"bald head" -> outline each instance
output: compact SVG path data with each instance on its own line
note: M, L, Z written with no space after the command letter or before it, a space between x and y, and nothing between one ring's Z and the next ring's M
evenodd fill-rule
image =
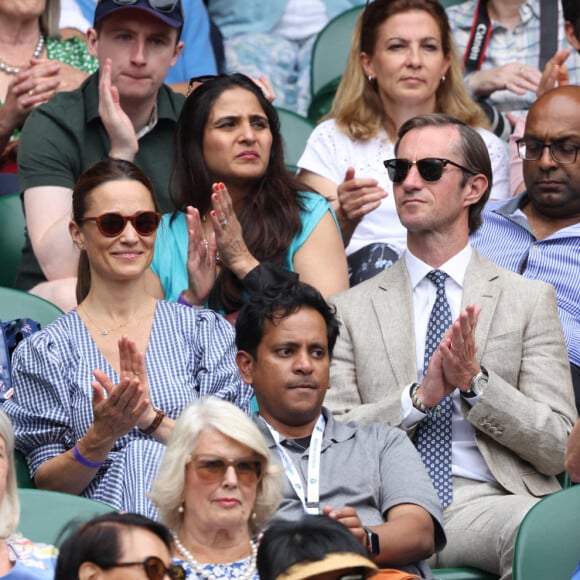
M529 155L534 151L541 155L537 160L525 160L523 164L524 178L530 201L539 213L551 219L559 219L576 215L580 218L580 157L577 153L580 149L580 86L564 86L550 90L537 99L530 109L526 122L524 137Z
M526 125L526 131L531 116L544 115L546 109L550 111L551 116L557 115L557 111L559 104L563 104L565 108L565 112L574 113L579 113L577 108L574 112L574 107L578 107L580 103L580 86L576 85L567 85L554 88L541 95L533 104L530 109Z

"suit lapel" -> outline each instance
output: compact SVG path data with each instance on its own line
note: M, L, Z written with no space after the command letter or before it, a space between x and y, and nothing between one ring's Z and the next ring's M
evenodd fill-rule
M411 288L404 260L400 259L390 268L376 277L376 283L371 300L385 348L386 355L395 376L397 384L404 384L408 382L410 377L416 377L414 322Z
M479 317L475 336L478 347L478 352L480 357L484 352L490 329L501 292L501 269L474 250L466 272L462 300L462 310L469 304L480 305L482 310Z

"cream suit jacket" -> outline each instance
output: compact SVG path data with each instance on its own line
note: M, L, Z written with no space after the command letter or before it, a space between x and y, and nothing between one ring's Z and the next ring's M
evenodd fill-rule
M527 279L497 266L474 250L464 280L462 306L476 304L482 307L475 334L478 360L490 372L488 385L480 399L472 407L463 399L462 412L475 429L477 444L491 472L505 489L513 493L541 496L561 488L553 476L563 471L567 437L576 419L576 413L568 357L557 309L556 295L552 286L540 281ZM391 268L351 289L332 297L330 301L336 305L341 326L331 365L331 387L324 402L335 415L365 423L381 420L399 426L402 420L401 391L417 380L412 291L404 259L400 259Z

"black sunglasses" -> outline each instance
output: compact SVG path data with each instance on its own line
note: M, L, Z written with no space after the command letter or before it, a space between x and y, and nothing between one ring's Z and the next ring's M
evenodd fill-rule
M107 569L120 567L143 566L145 570L146 575L149 580L163 580L167 576L172 580L184 580L186 577L185 571L180 565L171 565L167 568L160 558L152 556L147 558L142 562L119 563L110 565Z
M154 211L143 211L130 216L125 216L119 213L106 213L96 217L86 217L77 221L81 222L90 221L95 221L99 230L105 237L115 237L121 234L124 230L129 220L138 234L144 236L151 236L157 229L161 219L161 214Z
M402 183L407 177L412 165L416 165L420 175L425 181L432 182L438 181L442 176L445 166L452 165L472 175L476 175L477 172L448 159L440 158L426 158L414 161L406 159L397 158L386 160L383 163L387 170L389 177L393 183Z
M186 93L186 98L199 86L205 83L215 79L221 75L211 75L202 75L189 78L188 87Z
M147 0L150 7L159 12L164 13L172 13L178 6L181 0ZM125 6L136 4L139 0L113 0L114 3L118 5Z

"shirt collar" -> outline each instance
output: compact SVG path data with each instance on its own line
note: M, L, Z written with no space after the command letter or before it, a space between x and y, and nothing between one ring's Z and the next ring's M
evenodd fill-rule
M155 103L154 107L149 120L147 124L139 131L136 134L137 139L140 139L153 130L156 125L158 120L158 116L157 111L158 110L157 103Z
M324 434L323 448L325 448L332 442L338 442L347 440L354 436L356 432L356 426L349 422L339 422L335 420L332 414L327 408L323 407L322 413L326 421L326 426ZM253 419L266 439L269 449L276 448L276 443L265 421L260 417L259 412L253 414ZM288 439L281 436L280 443Z
M459 287L463 287L463 283L466 271L472 254L472 248L468 243L465 248L439 267L438 269L444 271ZM413 290L425 277L434 268L424 262L414 255L407 249L404 254L405 262Z

